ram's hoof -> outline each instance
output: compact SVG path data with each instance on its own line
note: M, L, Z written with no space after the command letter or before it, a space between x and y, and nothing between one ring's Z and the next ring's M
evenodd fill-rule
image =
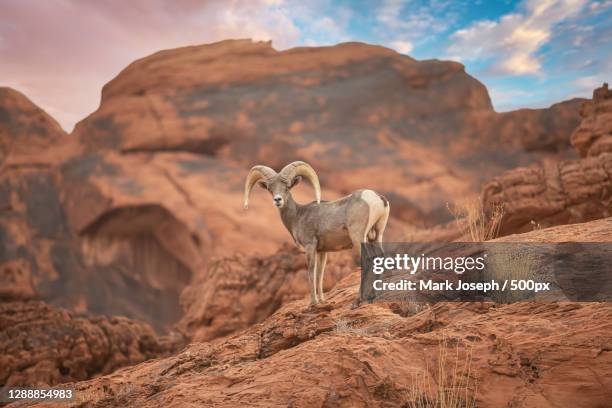
M354 309L358 308L361 304L361 300L359 299L355 299L357 300L353 301L350 308L351 310Z

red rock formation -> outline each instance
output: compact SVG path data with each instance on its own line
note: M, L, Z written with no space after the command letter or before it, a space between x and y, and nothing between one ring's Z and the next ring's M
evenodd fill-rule
M499 234L503 235L556 225L588 221L612 215L612 153L605 153L595 157L589 157L585 159L562 161L556 164L518 168L505 173L484 185L482 196L484 208L488 210L499 204L503 205L504 213Z
M159 340L149 325L120 317L107 318L103 317L80 318L67 311L55 308L37 300L25 302L0 302L0 382L0 386L48 386L70 381L77 381L112 372L119 367L136 364L150 358L167 354L175 349L183 340L179 338Z
M592 100L584 104L581 111L582 121L571 137L571 141L582 157L597 156L602 153L607 152L612 153L612 91L608 89L608 84L606 83L600 88L594 90Z
M391 203L398 217L418 225L433 225L450 217L445 206L446 202L474 191L486 175L529 163L540 154L525 152L559 150L566 148L569 133L578 123L577 100L553 106L550 110L528 110L499 114L493 111L486 87L465 73L464 66L454 62L433 60L418 61L385 48L357 43L341 44L333 47L299 48L278 52L268 43L235 40L206 45L162 51L132 63L103 88L100 108L76 126L73 134L89 151L116 150L126 153L141 152L189 152L223 161L223 167L232 161L240 175L255 163L266 163L276 169L297 158L307 160L320 172L323 186L338 195L359 188L368 187L393 196Z
M284 245L276 254L267 257L238 254L228 258L219 259L212 262L201 277L183 292L182 301L186 312L179 326L185 333L194 333L191 337L193 341L207 341L230 334L264 320L286 303L303 298L309 294L307 271L304 253L293 246ZM331 254L324 281L324 288L327 292L342 278L356 269L348 253Z
M307 299L287 304L263 322L219 342L193 344L175 356L143 363L100 378L74 384L79 402L104 407L124 405L143 407L203 405L226 407L245 406L409 406L423 400L425 394L434 399L437 391L454 392L481 407L515 406L520 407L544 406L577 407L606 406L610 400L612 357L609 351L612 340L612 306L605 303L546 303L524 302L497 306L485 303L442 303L407 313L396 304L375 303L352 310L350 304L356 294L359 279L356 273L346 278L331 291L329 305L307 310ZM516 236L505 240L528 241L612 241L612 218L583 224L562 226Z
M56 121L35 105L22 94L10 88L0 87L0 167L3 172L13 167L24 166L44 166L50 163L56 162L62 157L57 152L68 153L62 149L66 143L65 133Z
M606 83L602 88L596 89L592 100L585 103L581 111L582 121L571 136L571 142L585 159L556 162L550 161L543 165L513 169L495 178L483 186L482 193L483 206L489 214L493 207L500 204L504 206L504 213L500 234L505 234L560 224L582 222L610 216L612 211L612 94Z
M89 183L90 174L105 174L118 191L127 190L138 182L127 176L121 180L112 172L113 167L98 155L79 156L77 147L66 141L68 137L50 117L17 92L3 88L0 92L0 144L2 148L0 180L0 300L11 300L39 298L51 304L82 313L90 312L99 314L128 316L149 322L159 330L167 330L184 314L178 300L183 288L190 282L193 264L198 258L184 241L193 242L183 223L159 205L137 202L139 216L126 221L125 213L108 211L115 222L106 223L109 215L97 209L120 210L130 206L131 202L114 196L115 207L102 207L110 202ZM164 192L159 182L150 186L149 191L162 192L175 202L180 193L174 188ZM79 216L85 217L89 229L82 231ZM187 217L188 209L169 207ZM115 234L118 220L124 228ZM195 225L195 217L186 225Z
M506 143L513 143L524 148L528 151L561 152L563 156L569 158L574 155L568 136L580 122L580 108L586 99L577 98L554 104L546 109L521 109L500 114L500 121L496 124L500 137L507 138Z
M101 108L78 124L68 139L53 120L17 93L5 90L0 101L0 147L5 171L0 176L0 279L7 283L0 296L11 299L38 297L52 304L85 313L118 314L147 321L159 330L167 330L183 317L179 296L194 281L200 291L206 280L208 259L240 252L270 254L290 239L266 193L254 192L250 211L242 210L242 183L248 167L258 161L277 168L296 158L309 160L320 174L325 199L333 199L352 190L370 186L390 196L393 218L386 233L387 239L401 238L407 222L426 227L450 216L445 203L474 190L481 176L533 160L553 145L574 121L573 102L553 107L555 121L547 109L501 114L493 112L485 87L467 74L459 63L432 60L420 62L381 47L352 43L329 47L295 49L279 52L266 43L226 41L214 44L164 51L133 63L103 88ZM312 192L301 184L294 191L299 202L312 200ZM553 137L544 143L533 142L546 128ZM266 317L263 312L237 323L237 327ZM206 312L187 316L194 321L207 321ZM525 125L517 139L515 121ZM46 130L37 137L36 124ZM9 148L17 140L19 148ZM229 308L228 317L237 313Z

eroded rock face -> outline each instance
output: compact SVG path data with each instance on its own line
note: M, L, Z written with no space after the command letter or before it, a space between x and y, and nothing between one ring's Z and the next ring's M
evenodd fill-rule
M601 87L594 90L592 100L585 103L581 110L582 121L571 137L571 141L582 157L597 156L606 152L612 153L612 92L606 83Z
M592 100L585 103L581 110L582 121L571 137L571 142L583 158L577 160L547 161L542 164L517 168L504 173L485 184L481 190L484 209L490 214L495 205L504 205L504 214L500 231L502 235L555 225L582 222L610 216L612 212L612 149L608 148L612 145L612 94L606 84L601 88L595 89Z
M556 225L582 222L612 216L612 153L605 153L595 157L590 157L583 159L562 161L556 164L518 168L502 174L483 186L483 204L485 209L490 209L499 204L503 205L504 213L500 230L501 235Z
M328 304L314 309L307 309L307 300L299 300L285 305L263 322L218 342L192 344L177 355L140 364L100 378L74 384L80 402L98 407L125 405L140 407L208 405L233 407L237 405L258 406L400 406L424 400L425 393L432 399L440 389L452 390L481 407L515 406L520 407L545 406L591 407L607 405L611 388L612 356L609 351L612 340L612 306L606 303L548 303L522 302L506 305L486 303L443 303L407 310L394 303L377 303L350 309L359 284L359 274L353 273L340 282L330 293ZM517 242L612 241L612 218L582 224L561 226L514 236Z
M241 175L258 162L278 170L288 162L299 159L309 161L319 173L323 186L340 195L366 186L389 196L397 218L419 225L429 226L451 218L444 203L475 191L485 175L533 162L537 157L567 150L569 133L578 123L578 100L556 105L550 109L528 110L499 114L493 111L486 88L466 73L461 63L434 60L418 61L385 48L358 43L341 44L333 47L299 48L278 52L267 43L244 40L229 40L213 44L162 51L132 63L103 88L101 107L77 125L73 134L88 151L112 150L127 153L187 152L234 163Z
M427 227L450 217L445 203L476 189L480 176L533 161L542 155L559 155L564 146L556 142L575 119L574 101L546 110L530 110L500 114L493 112L486 89L457 63L433 60L420 62L381 47L352 43L332 47L302 48L278 52L270 44L247 41L226 41L214 44L164 51L135 62L103 88L101 108L78 124L69 139L47 115L17 93L0 98L2 159L13 170L0 176L0 237L7 237L0 251L0 279L7 284L0 294L5 299L41 298L52 304L84 313L119 314L149 322L158 330L167 330L182 318L181 293L194 281L198 287L189 293L206 292L207 261L216 257L232 256L235 252L273 254L282 243L290 241L267 192L253 191L251 209L246 213L241 206L244 177L249 167L259 161L278 169L295 158L309 161L320 174L324 199L334 199L359 188L373 188L389 197L393 209L385 239L402 239L406 223ZM264 308L242 321L234 308L208 301L188 301L187 327L196 330L193 322L207 322L211 316L201 310L203 304L221 310L240 327L260 320L275 309ZM312 191L302 183L293 190L299 203L313 200ZM217 329L204 328L201 335L211 339ZM276 307L286 300L266 295ZM8 148L16 139L25 151ZM43 133L36 132L36 122L47 127ZM553 135L541 142L541 134Z
M108 373L120 367L135 364L150 358L167 354L181 344L182 338L167 338L160 340L149 325L122 317L75 317L71 312L56 308L39 301L0 302L0 382L0 386L46 386L72 381L77 381Z
M501 113L499 123L495 124L499 130L500 137L509 138L505 143L515 143L529 151L537 151L555 153L561 153L561 157L571 158L574 153L568 137L581 121L580 110L586 99L576 98L555 104L546 109L521 109L509 112Z
M0 92L0 216L0 300L21 300L37 298L75 312L126 316L147 321L160 331L169 330L184 314L179 302L180 294L199 266L200 257L195 243L199 238L191 233L185 225L197 225L197 220L187 204L184 208L170 205L182 194L173 187L168 191L163 191L163 183L170 184L165 176L149 177L151 197L137 196L147 201L130 200L129 193L139 195L139 177L144 171L119 175L125 169L99 154L81 155L77 146L68 142L69 138L49 116L16 91L2 88ZM94 181L95 176L104 181L109 180L117 192ZM177 218L168 209L191 218Z
M183 292L182 303L186 312L179 326L185 333L193 333L192 341L207 341L230 334L264 320L283 305L292 301L303 298L310 294L308 282L305 254L293 246L285 245L275 254L267 257L238 254L231 257L213 260L202 277ZM348 253L330 254L324 280L324 290L328 291L342 278L356 269Z
M51 160L34 164L27 162L6 166L0 177L0 300L22 300L36 298L75 312L125 316L147 322L160 332L170 330L185 314L179 301L183 291L192 281L199 282L194 299L199 302L197 294L203 287L206 262L214 257L230 256L237 252L252 253L256 251L271 253L290 238L268 196L261 191L253 194L251 212L243 211L241 194L244 172L232 164L198 154L177 152L160 154L134 153L124 155L111 151L63 156L53 148L62 145L62 137L68 137L58 128L50 127L44 134L51 135L58 132L51 145L40 145L39 149L48 150ZM9 122L22 123L28 116L46 118L45 114L25 99L15 92L11 98L5 98L7 112L17 117ZM7 142L14 139L27 146L27 126L7 127L4 122L0 127ZM268 309L262 304L255 317L246 317L237 327L263 319L285 300L279 296ZM311 200L312 193L304 186L295 189L296 198L302 202ZM8 110L15 99L21 111ZM305 283L293 296L301 296L304 292ZM226 317L240 319L233 309ZM30 144L30 154L34 154L35 141ZM13 151L11 157L26 157ZM220 311L218 322L224 319Z
M54 153L58 151L61 145L65 144L65 133L56 121L34 104L22 94L15 90L5 87L0 87L0 164L3 168L3 172L12 167L25 166L43 166L53 162L57 162L60 157Z

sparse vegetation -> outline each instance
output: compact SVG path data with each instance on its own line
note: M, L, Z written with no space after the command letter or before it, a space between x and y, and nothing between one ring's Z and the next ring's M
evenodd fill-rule
M464 235L466 235L474 242L481 242L490 240L496 238L499 234L501 223L504 213L504 209L502 204L495 204L489 213L485 211L481 199L468 200L459 205L452 207L447 203L447 208L455 218L457 225Z
M406 402L403 404L403 408L476 408L475 396L476 392L476 382L471 380L472 347L468 348L463 358L460 354L460 343L456 341L454 349L454 364L449 359L449 350L453 348L445 337L440 341L437 362L434 375L430 375L431 370L427 361L427 372L419 372L415 374L409 388Z
M495 280L501 284L506 280L522 280L533 279L534 275L534 270L538 264L538 258L527 248L518 252L515 246L497 245L488 245L487 252L488 254L485 280ZM497 303L509 303L526 299L532 296L531 292L525 291L511 291L508 286L505 291L492 291L490 295L491 299Z

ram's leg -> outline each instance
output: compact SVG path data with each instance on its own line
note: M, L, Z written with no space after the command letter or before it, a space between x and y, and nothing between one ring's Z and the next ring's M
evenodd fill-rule
M316 254L318 258L317 261L317 269L318 269L316 274L319 300L323 302L325 301L324 290L323 288L324 274L326 264L327 252L320 252Z
M309 245L305 246L306 255L307 259L308 271L308 275L311 298L310 304L313 305L319 302L318 301L316 290L316 284L317 262L318 258L316 250L316 244L314 245Z

